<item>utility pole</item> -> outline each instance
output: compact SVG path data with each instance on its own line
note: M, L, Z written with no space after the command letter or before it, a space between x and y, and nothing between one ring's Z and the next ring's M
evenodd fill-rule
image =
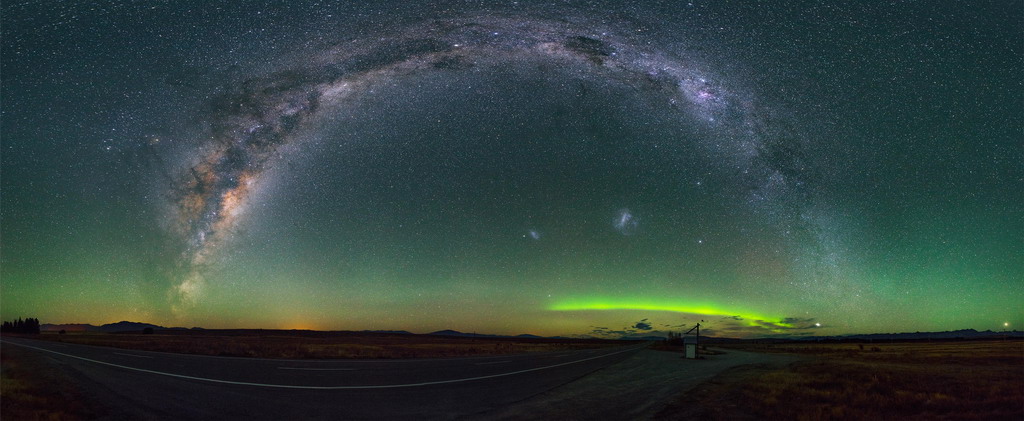
M696 337L694 351L694 358L699 358L699 341L700 323L697 323L696 325L684 334L685 335L689 334L692 332L696 331ZM685 346L685 338L684 340L684 348ZM705 322L702 319L701 322Z

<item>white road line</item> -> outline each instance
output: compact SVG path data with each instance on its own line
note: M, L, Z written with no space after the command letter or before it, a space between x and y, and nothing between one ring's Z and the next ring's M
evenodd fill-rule
M213 355L189 354L155 351L145 351L154 354L168 355L172 357L179 357L203 359L231 359L251 361L260 361L309 364L315 364L320 363L333 364L337 363L354 364L409 363L415 363L427 361L437 362L472 360L495 358L491 355L485 355L465 357L444 357L397 359L328 359L324 360L300 359L266 358L244 357ZM543 353L507 354L507 358L533 357ZM108 350L112 347L80 344L75 343L75 347L87 347L102 350ZM69 345L52 341L48 343L58 346L68 347Z
M132 354L128 354L124 353L114 352L114 354L126 356L129 356L141 358L147 358L151 359L155 357L149 356L138 355Z
M4 341L3 342L77 359L120 368L165 376L217 383L250 386L292 389L333 390L378 389L401 388L455 383L501 377L553 368L583 362L636 350L647 346L647 344L611 353L569 362L499 374L458 379L416 383L388 385L342 386L313 386L291 385L281 385L234 381L204 378L137 368L95 360L28 345Z
M485 365L494 364L507 363L512 361L510 360L503 360L505 361L486 362L479 363L475 363L475 365Z
M299 370L322 371L353 371L358 370L353 368L315 368L293 367L277 367L278 369L287 370Z

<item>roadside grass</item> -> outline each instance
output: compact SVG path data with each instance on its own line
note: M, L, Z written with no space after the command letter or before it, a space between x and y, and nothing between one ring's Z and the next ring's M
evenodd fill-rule
M793 353L813 356L809 359L784 366L746 366L734 368L701 385L671 404L658 414L661 419L679 419L697 416L709 419L781 419L804 420L839 419L1024 419L1024 342L1017 341L1001 342L967 342L864 344L864 350L857 344L790 344L737 346L746 350Z
M91 419L100 416L96 408L91 407L78 390L73 389L66 380L66 374L42 360L43 356L12 347L4 347L0 355L0 420L68 420Z
M208 332L203 333L141 334L71 333L62 335L47 333L35 336L40 339L70 343L140 350L203 355L290 359L405 358L430 358L499 355L522 353L596 348L623 345L623 341L541 339L529 338L468 338L422 335L404 335L368 333L281 331L236 331Z

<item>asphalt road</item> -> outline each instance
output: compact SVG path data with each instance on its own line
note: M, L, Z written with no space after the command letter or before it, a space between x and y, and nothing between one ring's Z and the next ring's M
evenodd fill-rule
M748 355L702 366L691 364L692 373L688 373L677 354L645 350L635 345L604 349L465 358L393 360L281 360L200 356L138 351L15 338L3 338L3 347L15 346L44 355L49 363L59 365L82 392L116 419L335 419L570 418L587 413L589 418L623 419L647 416L659 402L650 402L652 395L659 400L667 399L697 378L706 378L733 365L758 362ZM664 372L665 364L674 365L671 376L653 376L644 370ZM661 394L640 393L647 387L665 391Z
M309 419L451 418L482 414L544 392L629 357L641 348L636 346L588 350L469 358L390 360L283 360L200 356L138 351L15 338L3 338L3 347L17 346L44 354L53 363L76 372L71 377L86 394L112 412L112 418L170 419Z

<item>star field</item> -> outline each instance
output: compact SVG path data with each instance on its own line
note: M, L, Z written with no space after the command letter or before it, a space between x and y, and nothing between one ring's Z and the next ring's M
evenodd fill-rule
M1024 116L1022 8L1000 3L961 5L880 4L871 6L678 2L435 2L417 5L301 2L231 4L195 3L3 4L2 66L0 311L4 318L37 317L46 322L105 323L129 319L176 326L353 329L456 330L511 334L618 336L660 334L704 318L708 334L723 336L797 336L974 328L999 330L1024 325L1024 209L1020 206L1024 182Z

